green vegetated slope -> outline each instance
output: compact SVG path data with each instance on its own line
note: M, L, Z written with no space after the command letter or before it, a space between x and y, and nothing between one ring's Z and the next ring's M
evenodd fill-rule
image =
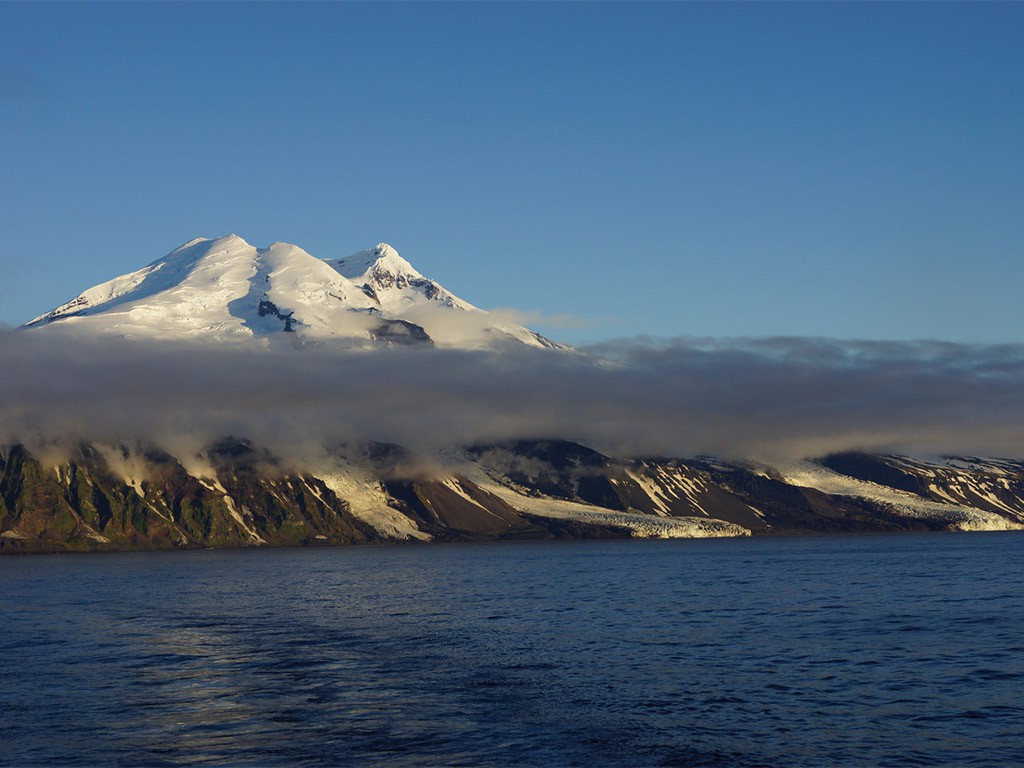
M372 527L352 516L346 504L314 477L276 472L272 462L242 443L223 443L209 453L216 478L193 478L176 459L154 450L145 454L145 479L132 486L116 475L103 455L88 445L81 446L70 462L46 469L21 446L13 447L0 461L0 548L19 551L59 551L185 547L222 547L256 545L303 545L365 543L381 539Z

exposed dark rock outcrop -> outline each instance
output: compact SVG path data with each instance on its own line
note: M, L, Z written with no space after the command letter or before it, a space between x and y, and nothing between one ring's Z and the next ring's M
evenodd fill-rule
M265 297L260 302L258 306L258 313L260 317L272 316L276 317L284 322L283 331L290 333L295 333L295 322L292 311L286 312L282 312L275 304Z
M382 342L390 346L415 346L419 345L434 346L433 341L422 327L413 323L402 320L384 320L371 331L371 335L374 340Z

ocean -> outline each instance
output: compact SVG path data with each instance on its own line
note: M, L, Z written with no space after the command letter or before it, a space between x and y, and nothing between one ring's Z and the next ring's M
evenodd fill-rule
M161 552L0 558L0 766L1008 766L1024 764L1024 534L1012 532L695 540L642 540L420 545L309 549Z

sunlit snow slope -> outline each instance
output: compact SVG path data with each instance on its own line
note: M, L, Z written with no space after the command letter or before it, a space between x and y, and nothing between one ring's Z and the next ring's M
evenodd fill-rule
M279 242L261 250L235 235L214 239L196 238L140 270L88 289L73 300L27 323L25 327L56 327L73 332L116 335L130 338L195 339L224 342L274 344L337 343L351 347L430 345L481 350L515 342L530 346L568 349L495 314L476 308L419 273L391 247L383 243L345 259L321 260L294 245Z

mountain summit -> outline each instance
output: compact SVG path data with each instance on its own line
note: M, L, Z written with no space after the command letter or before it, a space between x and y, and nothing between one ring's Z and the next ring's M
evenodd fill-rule
M278 243L259 249L235 234L215 239L195 238L143 268L88 289L69 302L26 323L25 328L58 325L66 331L149 339L190 339L235 343L334 343L353 348L430 345L469 349L488 349L510 344L566 350L570 349L465 301L420 273L386 242L343 259L318 259L294 244Z

